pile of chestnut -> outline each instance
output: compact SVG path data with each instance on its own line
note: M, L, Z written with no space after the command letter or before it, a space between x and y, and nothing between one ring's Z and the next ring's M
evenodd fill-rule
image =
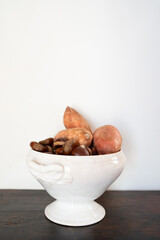
M79 113L74 109L70 107L67 107L64 113L63 120L66 129L59 132L52 138L48 138L44 140L37 142L31 142L30 145L33 150L50 154L72 155L77 156L85 156L102 154L106 154L115 153L121 150L122 140L121 134L119 133L118 129L111 125L105 125L97 129L92 133L90 126L80 113Z

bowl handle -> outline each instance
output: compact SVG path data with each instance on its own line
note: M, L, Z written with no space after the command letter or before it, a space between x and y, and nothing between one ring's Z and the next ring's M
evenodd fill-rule
M47 183L48 183L67 184L72 182L73 180L72 176L68 167L67 166L65 167L61 164L57 163L48 165L43 165L38 162L36 162L38 161L33 159L29 161L28 162L28 166L32 175L38 180L41 180Z

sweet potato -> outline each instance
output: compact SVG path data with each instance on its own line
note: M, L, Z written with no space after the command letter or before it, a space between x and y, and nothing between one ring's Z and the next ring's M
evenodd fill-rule
M98 152L98 154L106 154L118 152L121 148L122 140L121 134L119 133L118 129L111 125L105 125L95 130L95 131L93 134L93 142L94 146Z
M61 138L68 138L69 140L72 139L78 142L80 146L81 145L85 145L86 147L90 145L92 141L92 137L93 139L91 132L84 128L69 128L71 129L66 129L61 131L57 133L54 139L55 139L56 142L56 139Z
M85 119L74 109L68 106L65 111L64 114L63 119L64 125L67 129L72 128L85 128L91 132L92 133L91 129L89 125Z

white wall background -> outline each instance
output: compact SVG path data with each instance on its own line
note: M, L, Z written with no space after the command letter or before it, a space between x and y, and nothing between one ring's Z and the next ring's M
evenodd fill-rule
M33 178L27 169L25 160L30 140L38 140L55 135L59 130L64 129L62 119L64 110L67 105L75 108L87 118L93 129L105 124L113 124L119 129L123 137L123 149L127 158L127 164L123 173L119 178L110 188L121 190L160 189L160 54L160 0L154 0L78 0L9 0L0 0L0 188L15 188L34 189L42 187Z

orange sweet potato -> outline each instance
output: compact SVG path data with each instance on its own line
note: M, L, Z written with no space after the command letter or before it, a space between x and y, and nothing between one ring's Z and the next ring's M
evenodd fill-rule
M64 114L63 119L64 124L67 129L72 128L85 128L91 132L92 133L91 129L89 125L85 119L74 109L68 106L65 110Z
M91 145L91 144L93 137L91 133L91 132L84 128L69 128L71 129L66 129L61 131L57 133L54 139L55 139L56 142L56 139L61 138L73 139L79 143L79 145L85 145L86 147Z
M122 140L121 134L119 133L118 129L111 125L105 125L95 130L95 131L93 134L93 142L94 146L98 152L98 154L106 154L118 152L121 148Z

